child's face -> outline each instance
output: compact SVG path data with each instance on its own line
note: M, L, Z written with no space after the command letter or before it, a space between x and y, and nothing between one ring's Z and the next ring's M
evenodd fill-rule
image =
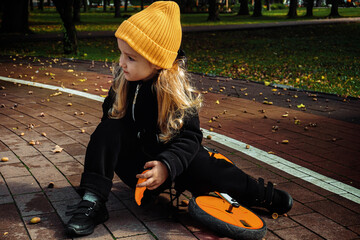
M119 65L123 70L125 75L125 79L129 81L148 80L152 78L160 68L154 65L147 60L130 47L126 42L120 39L117 39L119 49L121 53Z

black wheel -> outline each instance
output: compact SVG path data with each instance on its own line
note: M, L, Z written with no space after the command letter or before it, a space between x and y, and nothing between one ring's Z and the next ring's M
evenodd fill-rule
M266 233L266 223L258 216L246 208L241 206L232 208L228 208L231 206L228 202L221 198L212 196L199 196L190 200L188 209L191 216L220 235L223 236L235 239L240 239L249 240L262 239Z

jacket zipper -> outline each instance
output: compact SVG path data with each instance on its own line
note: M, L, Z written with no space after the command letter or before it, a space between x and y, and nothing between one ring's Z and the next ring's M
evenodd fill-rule
M138 93L141 86L141 83L139 83L136 88L135 95L133 100L132 109L132 117L135 123L135 106L137 98Z

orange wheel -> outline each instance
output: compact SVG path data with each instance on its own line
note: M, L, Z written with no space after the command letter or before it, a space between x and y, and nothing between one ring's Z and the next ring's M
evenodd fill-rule
M261 218L246 208L241 206L231 208L229 203L225 200L221 198L212 196L199 196L190 200L189 207L189 212L191 216L221 235L224 236L236 239L262 239L266 232L266 224Z

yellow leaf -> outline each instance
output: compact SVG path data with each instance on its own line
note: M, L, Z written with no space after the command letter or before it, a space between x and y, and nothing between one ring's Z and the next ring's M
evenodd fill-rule
M67 72L74 72L74 70L72 69L68 69Z
M297 105L297 108L305 108L305 105L303 104L299 104L301 105Z
M264 81L265 86L269 86L270 84L270 82L266 81Z
M216 100L216 104L220 104L219 100Z
M108 92L110 90L106 89L102 89L104 88L100 89L104 92Z

